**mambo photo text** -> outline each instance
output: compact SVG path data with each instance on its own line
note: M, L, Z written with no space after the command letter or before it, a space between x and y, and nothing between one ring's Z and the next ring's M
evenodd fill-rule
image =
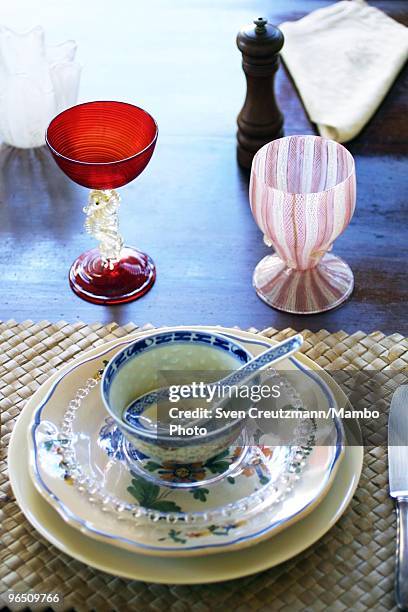
M207 421L213 419L233 420L256 419L331 419L336 417L344 419L366 419L371 418L378 419L380 415L379 411L366 408L359 410L347 409L343 407L330 407L326 410L302 409L286 406L274 409L261 408L254 405L263 399L278 399L281 395L281 384L274 385L232 386L221 387L216 385L209 385L202 382L195 382L190 385L173 385L169 387L169 394L168 398L171 403L177 403L184 399L194 398L210 403L217 399L222 401L213 408L205 407L182 408L181 406L167 407L168 411L167 415L171 420L188 421L194 420ZM168 423L169 435L180 436L204 436L209 432L204 425L187 427L177 423ZM249 399L248 408L238 409L231 408L231 404L225 401L235 399Z

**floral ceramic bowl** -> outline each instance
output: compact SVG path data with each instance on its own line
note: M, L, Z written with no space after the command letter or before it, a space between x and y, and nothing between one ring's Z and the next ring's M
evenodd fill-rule
M198 380L207 383L218 381L228 373L239 368L251 359L251 354L239 343L221 334L187 329L169 332L155 333L134 342L123 349L112 358L104 371L101 389L102 398L107 410L131 445L141 453L157 460L182 464L194 461L206 461L231 446L238 437L242 429L242 421L237 419L222 423L216 428L210 427L205 435L198 433L190 434L170 432L169 426L164 420L170 404L149 406L140 411L133 408L137 399L150 391L175 384L186 385ZM202 407L206 402L199 398L198 402Z

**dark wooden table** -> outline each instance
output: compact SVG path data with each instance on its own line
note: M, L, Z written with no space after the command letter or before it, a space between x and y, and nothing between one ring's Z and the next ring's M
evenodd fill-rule
M249 178L238 168L235 157L235 119L243 101L245 86L234 38L240 26L263 14L274 24L297 18L314 9L330 3L322 0L256 0L173 0L123 0L119 3L80 2L56 3L50 0L34 3L17 0L4 9L1 23L21 29L42 22L52 43L73 37L79 44L78 58L84 64L80 99L120 99L134 102L148 109L157 119L160 131L158 146L149 167L135 182L122 189L121 226L127 242L147 251L156 261L158 277L153 290L140 300L123 306L101 307L82 301L68 289L67 271L74 258L93 243L83 230L83 209L88 191L70 182L57 168L45 149L19 151L4 147L0 150L0 266L1 284L0 319L112 321L163 324L212 324L303 329L358 330L408 333L408 248L406 192L407 183L406 150L407 134L405 89L408 72L401 74L375 116L359 137L347 145L356 159L358 183L357 210L348 230L336 241L334 251L347 260L355 273L356 289L351 299L339 309L322 315L298 317L274 311L258 299L250 283L255 265L268 251L250 213L247 194ZM277 80L277 95L285 117L285 134L314 133L290 79L281 67ZM405 1L371 2L401 22L408 21Z

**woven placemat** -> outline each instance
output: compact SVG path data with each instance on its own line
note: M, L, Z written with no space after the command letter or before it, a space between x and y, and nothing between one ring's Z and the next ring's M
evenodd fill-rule
M136 330L136 325L93 325L26 321L20 324L10 321L0 325L0 395L2 424L0 466L0 519L2 530L0 549L0 595L10 589L20 592L60 592L64 597L64 609L87 610L170 610L176 612L226 610L341 611L394 610L393 584L395 537L395 519L392 502L388 495L386 449L382 446L375 446L376 430L366 432L366 448L363 472L360 484L349 508L340 520L321 540L298 556L270 570L245 578L213 585L193 586L167 586L120 579L89 567L58 551L31 527L16 504L8 481L6 451L8 440L16 418L29 397L57 368L87 349ZM346 369L357 370L372 368L380 372L391 365L402 371L408 367L408 339L398 334L387 336L379 332L367 335L362 332L349 335L342 331L332 334L324 330L317 333L303 332L305 339L303 351L324 368L334 370ZM260 333L280 340L294 333L290 328L280 332L270 328Z

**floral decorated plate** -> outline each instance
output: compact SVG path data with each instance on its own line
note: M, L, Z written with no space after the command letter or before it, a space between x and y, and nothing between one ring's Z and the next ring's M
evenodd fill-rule
M129 470L118 433L106 416L99 396L98 381L105 362L129 340L125 339L92 352L92 356L79 358L56 381L36 409L29 433L31 475L38 490L66 521L89 536L129 550L155 555L188 556L235 549L255 543L279 531L308 514L323 498L330 486L343 453L343 430L337 420L310 423L300 432L292 445L276 448L262 445L246 453L239 446L203 465L183 466L182 473L176 466L148 466L149 458L144 458L147 471L158 471L171 486L172 479L198 481L210 473L229 473L225 478L217 479L214 487L192 487L182 491L166 487L159 487ZM301 374L318 399L319 407L324 410L335 405L332 393L322 378L294 359L279 365L282 375ZM260 339L245 339L245 346L254 354L261 352L270 343ZM296 455L301 446L304 452L302 456Z

